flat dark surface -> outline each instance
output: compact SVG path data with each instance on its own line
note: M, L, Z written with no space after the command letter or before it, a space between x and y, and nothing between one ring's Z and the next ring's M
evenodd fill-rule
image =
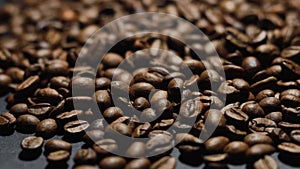
M7 136L0 136L0 169L45 169L43 168L50 169L65 169L72 168L73 164L73 158L78 149L80 149L83 143L82 142L78 143L73 143L72 155L68 163L63 166L54 166L48 165L45 157L42 152L36 154L36 157L32 159L28 159L28 154L24 153L20 147L20 143L22 139L29 135L15 132L11 135ZM200 169L204 168L204 163L196 159L201 157L193 156L195 157L189 157L186 159L190 160L197 161L197 163L193 165L185 163L183 158L179 157L177 164L177 169L193 169L197 168ZM300 168L300 158L296 159L287 159L284 164L282 161L277 160L281 169L293 169ZM6 111L5 106L6 106L5 97L0 97L0 112L2 113ZM246 165L229 165L230 169L246 168ZM173 156L178 158L179 154L178 149L177 151L176 147L172 153L172 157ZM278 153L272 155L278 160ZM293 163L291 161L298 161L298 164ZM295 166L293 167L291 165L286 164L286 163L290 163Z

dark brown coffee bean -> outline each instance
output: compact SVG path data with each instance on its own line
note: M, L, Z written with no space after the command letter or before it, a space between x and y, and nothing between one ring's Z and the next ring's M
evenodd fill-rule
M146 122L146 123L140 125L135 128L132 134L133 137L143 137L147 136L152 128L150 123Z
M53 119L46 119L42 121L37 124L36 131L37 135L41 136L45 138L49 138L54 136L56 133L58 129L58 127L56 121Z
M266 89L261 91L256 95L256 101L258 102L265 98L270 97L274 97L275 94L272 90Z
M150 138L147 142L146 145L146 149L149 154L154 155L165 153L167 153L174 147L174 143L173 136L172 134L166 131L162 130L155 130L151 132L150 132L148 136Z
M256 144L252 146L248 149L247 153L247 157L252 158L259 158L265 156L263 155L272 154L276 149L272 145L268 144Z
M177 133L175 139L176 143L176 147L178 148L181 153L189 153L199 151L201 147L200 146L202 142L200 139L190 134L186 133Z
M94 91L95 86L95 82L92 78L86 77L76 77L72 78L72 79L70 83L70 87L72 87L72 90L77 92L77 95L88 96L90 95L92 91Z
M23 115L28 113L28 108L27 104L23 103L18 103L11 107L9 112L14 115L17 116Z
M260 62L256 57L252 56L247 56L249 57L244 58L242 62L242 67L244 68L247 73L252 74L256 73L257 72L261 69L261 65L262 66Z
M120 117L122 117L124 114L122 110L120 109L122 108L116 107L111 107L107 108L103 113L103 117L109 122L113 122L114 121Z
M250 121L248 127L249 125L249 129L253 132L270 132L275 128L277 127L276 123L273 121L269 119L265 118L255 118Z
M233 125L226 125L226 129L228 132L230 138L236 139L240 139L244 138L247 134L247 131L245 131L241 129L239 129Z
M254 101L248 101L250 102L245 102L245 103L241 105L242 111L249 115L249 116L254 118L257 117L263 117L265 114L263 109L261 108L259 104L258 104Z
M264 156L263 158L261 158L254 163L254 169L277 169L279 168L277 163L275 159L272 157L268 155Z
M70 153L67 151L61 150L56 151L52 152L47 155L47 160L50 162L62 162L67 161L70 157Z
M277 141L281 141L279 142L284 141L290 141L291 139L289 136L283 129L279 128L274 128L271 133L271 136Z
M138 82L140 83L136 83L131 86L130 91L131 92L133 96L137 97L139 96L144 97L148 97L148 95L149 95L151 91L155 89L154 86L151 85L151 84L144 82Z
M135 159L129 162L125 167L125 169L148 169L150 167L151 163L149 159L145 158L137 158L139 159Z
M81 165L75 166L74 169L99 169L99 167L97 166L85 164L83 164Z
M111 81L109 78L103 77L99 77L101 78L96 78L95 85L96 89L101 90L108 89L110 87Z
M46 63L45 72L46 73L49 75L55 76L64 75L62 76L67 75L68 75L69 71L68 66L69 68L69 66L68 62L67 62L63 60L54 59L54 60L49 61Z
M7 69L6 72L7 75L10 76L13 82L19 82L23 81L24 77L25 71L17 67L11 67Z
M296 106L300 105L300 97L297 97L293 95L283 95L282 97L281 95L280 101L282 104L290 107L298 107Z
M62 76L57 76L52 78L51 77L50 83L52 88L53 88L57 89L62 87L63 88L67 88L69 87L70 79L66 77Z
M73 159L76 164L91 164L95 163L97 159L97 155L95 151L93 149L89 148L87 149L82 149L80 150L75 154L74 159Z
M226 161L228 157L229 156L225 153L221 154L213 154L205 155L203 158L203 160L207 163L221 163Z
M150 103L149 102L146 98L142 97L137 97L139 98L135 99L133 104L136 109L139 110L143 110L150 107Z
M16 119L13 114L6 112L1 114L0 115L0 128L2 131L0 132L4 132L4 133L12 129L13 129L14 126L16 122Z
M88 144L91 144L95 142L104 138L104 132L100 130L94 129L96 130L87 131L85 135L83 137L83 141Z
M235 107L236 106L229 106L229 107L226 111L225 109L225 114L229 121L234 124L238 124L242 126L245 123L249 120L249 116L240 109Z
M226 123L226 119L221 111L216 109L212 109L208 110L205 114L204 117L207 122L205 122L211 125L217 125L218 128L222 128L225 127Z
M47 103L37 103L37 104L29 106L28 110L28 114L29 113L38 117L42 116L46 116L52 111L53 107L52 108L51 104Z
M12 84L12 80L11 77L5 74L0 74L0 87L5 89L6 88L8 87L11 82Z
M216 136L218 137L214 137L209 139L204 143L205 149L206 149L208 153L218 153L223 152L224 148L229 142L230 141L227 137L221 136Z
M133 158L142 157L144 154L146 149L146 145L142 142L133 142L128 148L126 152L126 156L131 157L129 158Z
M40 80L39 76L35 75L36 76L31 76L29 77L24 81L17 87L16 91L20 93L32 92L35 88L36 89L37 86Z
M293 123L281 121L282 122L277 123L279 124L277 125L283 129L289 130L300 129L300 124L296 123Z
M204 64L200 61L192 59L187 59L189 60L186 60L182 63L185 65L189 67L194 74L201 74L205 69L205 68Z
M126 160L124 158L117 156L109 156L111 157L107 157L101 160L99 165L100 165L101 168L110 169L120 169L124 168L126 164Z
M29 115L25 114L27 115L22 115L17 118L17 130L22 132L25 133L32 133L36 131L36 126L39 124L40 120L36 117L32 115Z
M122 62L124 58L119 55L115 53L108 53L103 57L102 62L102 63L106 65L106 66L113 67L117 67L121 62L122 64Z
M163 81L163 76L159 74L155 73L145 72L141 72L137 73L134 77L134 81L135 83L142 82L146 82L151 84L155 86L160 86Z
M105 128L105 123L106 125L105 120L106 119L100 118L102 119L97 119L92 122L90 126L91 129L100 130L104 130Z
M296 155L300 154L300 146L296 144L288 142L284 142L278 145L278 149L283 152L290 154L298 154Z
M246 143L239 141L234 141L232 142L231 142L225 146L223 151L229 155L232 156L244 156L249 148L249 147Z
M73 120L76 120L78 117L79 116L83 114L83 111L81 110L73 110L69 112L65 112L60 114L56 116L56 120L57 118L59 122L63 124L69 122Z
M95 92L94 97L97 103L100 107L101 108L106 108L111 106L112 104L110 95L108 91L106 90L99 90Z
M300 143L300 130L293 130L290 134L292 139L296 142L299 143Z
M112 135L117 135L117 133L120 134L128 136L131 136L132 132L133 129L130 126L120 122L115 122L113 123L109 126L108 126L106 130L106 134L110 135L114 136Z
M35 150L40 149L43 145L44 139L42 137L30 136L25 138L24 138L21 144L22 149L27 150Z
M250 90L254 93L258 93L259 92L266 89L275 88L276 85L278 80L276 77L272 76L265 78L264 76L263 80L260 80L256 82L250 86Z
M112 139L103 139L98 141L93 145L93 149L100 155L107 155L117 151L119 149L118 145L116 141Z
M56 139L52 139L54 140L50 140L46 142L45 147L45 152L47 153L54 152L59 150L63 150L66 151L71 152L72 148L72 144L68 142L62 140Z
M70 134L75 134L84 132L84 130L85 130L89 127L89 123L87 121L81 120L75 120L77 121L73 121L68 123L64 126L65 133L66 132Z
M252 134L248 134L244 139L244 140L247 144L251 146L255 144L272 144L273 142L271 138L271 137L268 136L264 134L258 133L250 133Z
M162 116L163 114L163 118L167 118L170 117L169 111L170 112L172 108L172 104L169 100L165 99L161 99L159 100L155 103L152 105L150 106L153 107L154 110L159 114L163 113Z
M196 99L190 99L186 101L183 103L182 104L180 108L180 112L179 112L181 117L189 119L190 118L194 118L198 116L203 111L204 107L203 103L201 102L199 98L194 98Z
M278 122L282 121L283 116L281 112L272 112L268 114L264 117L271 120L272 120L277 123L280 123Z
M280 108L280 100L274 97L269 97L262 99L259 103L259 104L264 110L266 112L278 111Z
M280 52L278 47L272 44L263 44L259 46L255 49L255 50L258 56L258 59L260 59L262 63L270 63L270 61L274 59L276 57L280 55Z
M281 92L280 96L288 95L292 95L298 97L300 97L300 90L296 89L289 89L287 90L286 90L282 92Z
M40 89L36 91L35 95L38 101L38 102L47 103L56 104L61 101L63 97L54 89L48 88L43 88L45 89Z
M176 159L173 157L166 156L161 158L160 159L153 163L150 167L150 169L175 169L176 167Z

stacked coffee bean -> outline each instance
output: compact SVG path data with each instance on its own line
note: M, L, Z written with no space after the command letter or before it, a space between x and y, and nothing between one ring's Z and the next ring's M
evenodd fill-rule
M300 125L299 121L300 93L300 35L299 4L297 0L279 1L238 1L222 0L218 1L206 0L197 2L183 1L154 1L150 0L118 2L97 0L67 1L50 0L48 1L26 0L21 4L7 4L2 7L0 17L0 79L1 95L11 91L7 99L9 112L0 114L0 130L2 135L10 135L15 129L20 133L37 134L20 141L23 151L29 152L40 151L43 145L48 162L58 165L67 161L71 157L72 142L84 141L87 145L74 155L75 169L92 168L176 168L176 159L168 156L175 144L182 156L195 155L197 161L203 161L208 168L224 168L230 163L248 163L251 168L278 168L276 161L269 155L276 151L280 152L281 159L291 159L300 157ZM191 33L183 38L193 41L192 47L209 56L200 61L195 52L176 40L169 37L153 35L129 38L119 43L105 55L96 72L89 66L74 67L79 51L91 34L110 21L128 14L142 11L168 13L188 20L193 23L210 38L221 58L217 58L209 44L200 43L201 37ZM160 57L160 52L141 53L135 54L138 50L157 48L175 53L176 56ZM132 141L127 144L118 139L118 133L131 138L150 138L147 142ZM217 128L209 139L204 142L198 136L208 134L208 124L216 124ZM186 27L174 26L174 32L182 32ZM182 72L186 67L192 72L190 77ZM218 91L212 91L210 84L218 84ZM52 139L54 135L64 135L63 140ZM171 126L177 130L175 134L166 130ZM79 109L74 108L73 103L84 105ZM135 25L128 24L123 27L134 29ZM137 66L141 63L151 63L146 67ZM127 157L118 156L116 152L123 152ZM79 91L77 96L72 96L72 90ZM99 118L98 107L101 111L103 118ZM227 79L220 74L224 69ZM128 69L118 67L124 63ZM160 18L163 24L167 24L164 18ZM90 88L96 91L91 93L87 92ZM147 153L151 158L143 158ZM156 57L155 62L149 62Z

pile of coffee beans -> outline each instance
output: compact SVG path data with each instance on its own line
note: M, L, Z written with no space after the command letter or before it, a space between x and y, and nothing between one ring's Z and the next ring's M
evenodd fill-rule
M246 163L248 167L258 169L279 169L276 159L269 155L277 151L282 159L296 159L300 157L300 5L298 0L219 0L187 1L151 0L129 1L83 0L78 1L66 0L25 0L13 3L9 2L2 6L0 12L0 95L8 95L6 99L8 112L0 113L0 134L8 136L15 131L31 135L19 141L23 151L33 154L44 147L46 159L51 164L59 166L67 162L71 157L72 143L81 142L86 143L73 157L75 169L176 169L176 159L170 155L173 149L178 149L182 158L187 157L188 161L203 162L207 168L226 168L228 164L242 164ZM183 32L183 38L193 42L190 47L176 39L163 35L151 34L135 36L123 40L110 49L104 56L96 71L88 65L74 66L90 35L112 20L138 12L157 12L170 14L186 19L206 34L220 56L216 56L209 43L203 45L203 39L189 30L183 25L174 25L174 32L179 34ZM209 125L216 125L216 129L207 140L202 140L202 136L209 133ZM122 27L135 30L137 26L129 23ZM115 35L103 35L104 42L109 38L114 39ZM203 53L206 57L200 61L197 52ZM128 137L133 141L120 140L120 135ZM147 138L147 142L137 141L133 138ZM159 17L161 24L169 24L165 19ZM217 85L218 91L212 91L212 84ZM192 74L184 74L184 70L189 70ZM167 54L154 49L172 52ZM80 110L73 103L80 103ZM172 126L176 132L168 130ZM77 95L73 96L72 91L76 91ZM58 134L63 139L56 139ZM154 23L140 23L148 25ZM221 72L225 72L225 78Z

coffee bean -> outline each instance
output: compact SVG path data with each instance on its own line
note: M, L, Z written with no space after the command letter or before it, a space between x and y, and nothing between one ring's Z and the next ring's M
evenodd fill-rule
M83 137L83 141L88 144L91 144L95 142L104 138L104 132L100 130L94 129L96 130L87 131L85 135Z
M112 122L122 116L123 116L124 113L123 112L121 109L122 108L116 107L110 107L108 108L103 112L103 116L108 122Z
M252 119L249 123L249 129L254 132L269 132L273 130L273 129L277 127L276 123L273 121L269 119L265 118L254 118L256 119Z
M151 155L155 155L160 154L167 153L173 148L174 144L173 135L170 133L166 131L162 130L155 130L151 132L148 134L149 139L146 144L146 148L147 152Z
M299 143L300 143L300 130L293 130L290 134L292 139L296 142Z
M47 155L47 160L50 162L63 162L68 160L70 156L70 153L67 151L63 150L60 150L52 152Z
M96 78L95 85L96 89L101 90L106 89L110 87L111 81L109 78L103 77L99 77L101 78Z
M98 154L104 156L102 155L107 155L111 153L115 152L119 149L118 145L116 141L112 139L104 139L97 141L93 146L93 148Z
M291 139L289 136L283 129L279 128L274 128L271 133L271 135L273 138L274 139L278 142L279 140L279 142L284 141L290 141Z
M107 108L111 106L112 104L110 95L108 91L106 90L99 90L94 93L94 97L97 103L100 107L101 108Z
M277 163L275 159L272 157L268 155L264 156L263 158L261 158L254 163L254 169L277 169L279 168Z
M146 149L146 145L142 142L133 142L128 148L126 152L126 156L127 156L131 158L142 157L144 154Z
M131 161L128 163L127 164L125 167L125 169L148 169L150 167L151 163L149 159L145 158L137 158L139 159L135 159Z
M256 101L258 102L265 98L269 97L273 97L275 95L274 91L267 89L260 91L256 96Z
M42 137L30 136L25 138L24 138L21 144L22 149L27 150L35 150L40 149L43 145L44 140L43 139Z
M140 125L135 128L132 134L133 137L143 137L147 136L152 128L150 123L146 122L146 123Z
M84 132L84 130L85 130L89 127L89 123L87 121L81 120L75 120L77 121L72 121L66 124L64 127L65 132L69 133L70 134L78 134Z
M167 157L163 157L158 160L151 165L150 168L151 169L164 169L162 168L169 169L175 169L176 165L176 159L172 157L166 156Z
M215 154L205 155L203 158L203 160L207 163L221 163L226 161L228 157L229 156L225 153L221 154Z
M77 152L74 157L74 162L77 164L91 164L95 163L97 159L97 155L95 151L93 149L89 148L87 149L82 149Z
M255 118L256 117L263 117L265 115L264 110L260 107L259 103L258 105L255 101L251 101L247 102L241 105L242 109L242 111L249 115L250 116Z
M89 96L93 93L91 93L94 89L95 85L95 81L91 78L85 77L75 77L73 78L72 78L70 83L70 87L72 87L72 90L77 92L77 95L88 96Z
M277 123L281 121L282 121L283 117L282 113L280 112L272 112L268 114L264 117L271 120L272 120Z
M24 74L25 74L24 70L21 69L17 67L11 67L7 69L5 73L9 76L10 76L13 82L21 82L24 78Z
M127 136L131 136L132 132L133 129L130 126L120 122L119 122L114 123L116 122L113 123L105 129L107 135L109 135L113 137L119 135L117 134L121 134Z
M208 110L205 114L204 117L207 122L205 122L209 124L207 125L217 125L218 128L222 128L225 127L226 123L226 119L221 111L220 111L216 109L212 109Z
M91 165L83 164L81 165L75 166L74 169L99 169L99 167L97 166Z
M248 134L244 139L244 140L247 144L251 146L257 144L272 144L273 142L271 138L271 137L268 136L264 134L258 133L250 133L252 134Z
M266 112L278 111L280 108L280 100L274 97L269 97L262 99L259 103L259 104L264 110Z
M54 140L50 140L46 142L45 147L45 152L48 153L57 151L62 150L70 152L72 148L72 144L68 142L62 140L56 139L52 139Z
M225 109L225 114L228 119L231 123L236 124L241 126L249 120L249 116L240 109L238 108L236 108L232 106L229 106L232 108L230 108L226 110Z
M221 136L216 136L218 137L214 137L207 140L204 144L205 148L207 151L207 153L219 153L223 152L224 147L229 143L229 139L227 137Z
M28 114L29 113L38 117L46 116L52 111L53 107L52 108L51 104L47 103L37 103L37 104L29 106L28 110Z
M300 103L300 97L297 97L293 95L283 95L282 97L281 95L280 101L282 104L290 107L297 107Z
M55 89L62 88L67 88L69 87L70 79L66 77L62 76L56 76L52 78L51 78L50 82L51 86L50 87Z
M282 128L282 129L291 130L296 129L300 129L300 124L296 123L291 123L282 121L278 123L278 126Z
M11 107L9 112L14 115L17 116L23 115L28 113L28 108L27 104L23 103L18 103Z
M24 114L26 115L22 115L17 118L17 130L24 133L34 133L36 131L36 127L40 122L40 120L36 117L32 115Z
M46 119L38 123L36 127L36 131L37 135L41 136L45 138L49 138L54 136L56 134L58 127L56 121L53 119Z
M12 80L11 77L5 74L0 74L0 87L4 88L4 89L8 87L11 82L12 84Z
M144 82L138 82L140 83L136 83L131 86L130 91L131 92L133 96L137 97L139 96L144 97L148 97L148 95L149 95L151 91L155 89L155 87L148 83Z
M246 143L239 141L234 141L229 143L225 146L223 151L229 155L230 156L235 156L233 157L238 156L236 157L240 156L244 156L248 150L249 148L249 147Z
M182 104L180 108L180 112L179 112L181 117L189 119L194 118L198 116L203 111L204 107L203 103L201 102L199 98L195 98L197 99L190 99L186 101L183 103Z
M44 89L40 89L36 91L35 95L37 99L38 102L54 104L56 104L61 101L63 97L54 89L48 88L42 88Z
M252 146L247 150L247 157L252 158L259 158L265 156L263 155L272 154L276 149L272 145L268 144L256 144Z
M278 145L278 149L283 152L291 154L300 154L300 146L296 144L287 142L284 142Z
M124 158L117 156L109 156L111 157L106 157L100 161L100 164L99 164L101 168L110 169L122 169L126 164L126 160Z
M105 119L101 118L102 119L97 119L92 122L90 126L91 129L95 129L98 130L96 129L103 130L104 130L105 126L106 122L105 124Z
M138 97L140 98L135 99L133 104L136 109L139 110L143 110L150 107L150 104L148 100L147 99L143 97Z
M176 147L178 148L181 153L188 153L195 152L200 150L202 141L198 138L190 134L184 133L177 133L175 139L176 143Z
M6 132L12 130L16 122L16 119L13 114L6 112L1 114L0 115L0 125L1 133L5 133Z
M36 89L37 86L40 80L39 76L35 75L36 76L31 76L29 77L24 81L17 87L16 91L20 93L24 93L31 92L35 89Z
M242 62L242 66L245 70L247 73L252 74L256 73L257 72L261 69L262 66L260 62L256 57L252 56L247 56L249 57L244 58Z
M106 66L113 67L117 67L123 60L123 58L119 55L115 53L108 53L103 57L102 61Z
M47 73L47 75L56 76L65 75L63 76L68 75L69 71L68 66L69 68L69 66L68 62L64 61L65 60L53 59L55 60L48 61L46 64L45 69L45 73Z

